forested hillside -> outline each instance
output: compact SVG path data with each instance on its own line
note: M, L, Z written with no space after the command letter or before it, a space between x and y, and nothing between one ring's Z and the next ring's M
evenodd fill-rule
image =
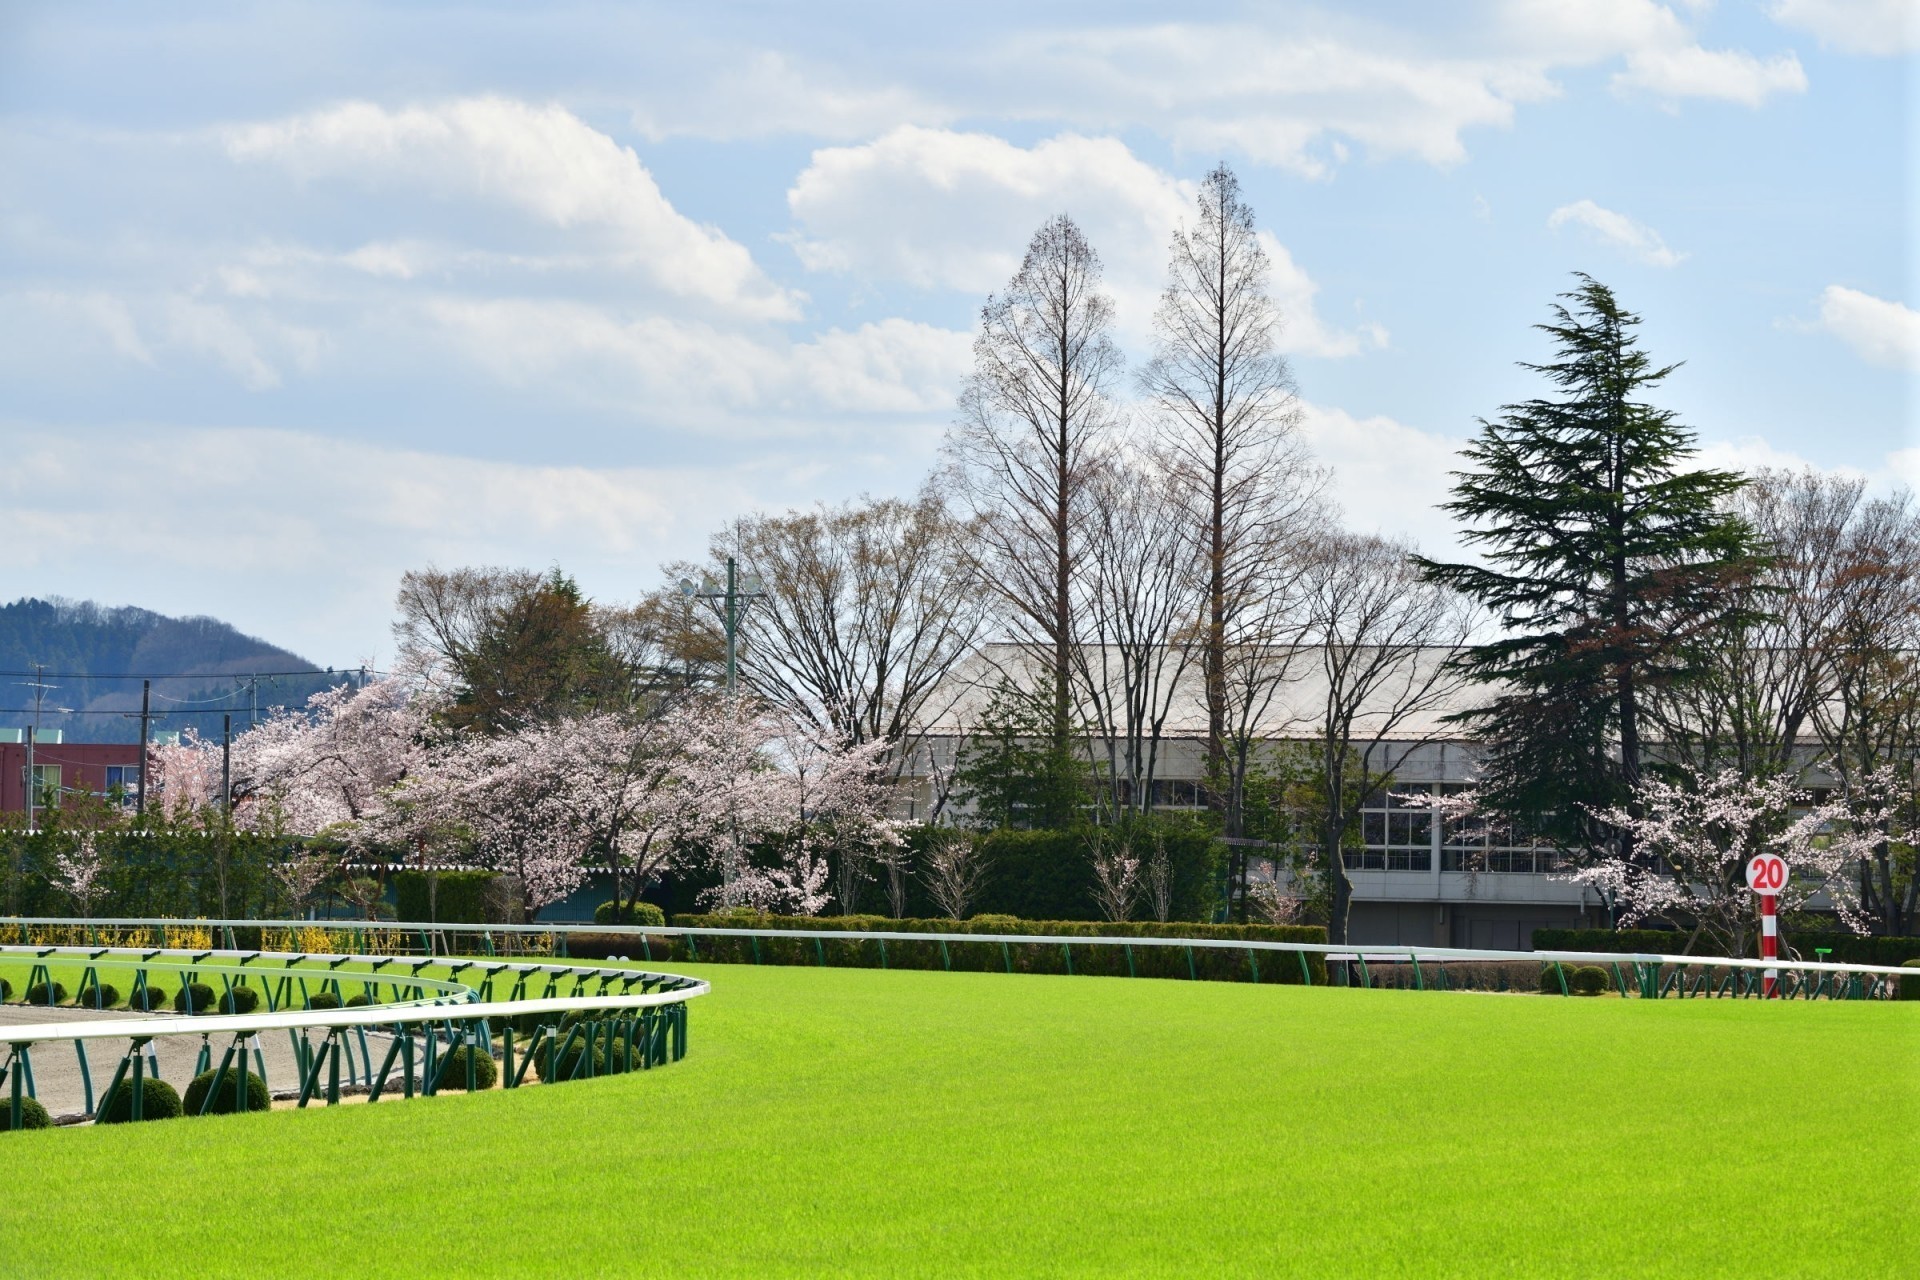
M136 608L59 600L21 599L0 607L0 727L25 727L33 722L35 666L45 670L41 726L63 730L68 742L136 741L142 676L152 676L153 728L156 734L194 727L210 737L220 734L223 710L233 712L235 731L245 728L255 708L302 703L313 692L346 677L282 675L314 669L311 661L207 617L175 618Z

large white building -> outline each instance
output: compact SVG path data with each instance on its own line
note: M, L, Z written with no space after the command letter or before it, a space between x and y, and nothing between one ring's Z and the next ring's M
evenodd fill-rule
M1441 795L1470 786L1477 761L1477 745L1444 717L1486 694L1482 687L1435 681L1435 670L1448 653L1432 649L1404 662L1359 710L1356 746L1372 743L1370 769L1392 773L1391 793L1375 796L1360 816L1361 847L1348 853L1348 873L1354 887L1349 936L1356 942L1525 949L1535 928L1605 925L1607 916L1597 894L1553 875L1563 866L1559 849L1531 841L1470 848L1459 833L1444 831L1432 804L1412 797ZM932 700L931 730L906 767L914 817L936 808L959 755L1004 679L1034 688L1030 655L1016 645L990 645L974 656ZM1204 695L1197 667L1190 664L1143 701L1161 717L1153 774L1154 806L1165 809L1198 808L1202 803L1206 729ZM1255 737L1273 743L1307 740L1318 723L1329 691L1318 652L1302 651L1256 721ZM1096 756L1125 747L1098 737L1089 744ZM1083 661L1094 667L1111 654L1083 653Z

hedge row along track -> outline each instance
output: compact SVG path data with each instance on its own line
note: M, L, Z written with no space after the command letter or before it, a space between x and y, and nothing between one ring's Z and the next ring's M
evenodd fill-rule
M174 948L0 945L0 963L30 966L27 987L51 1006L70 975L81 1009L109 983L140 1006L156 988L190 1003L195 983L214 991L214 1007L175 1014L119 1012L85 1020L0 1025L0 1042L9 1052L0 1069L0 1112L19 1130L26 1101L35 1097L34 1054L70 1050L77 1056L88 1116L96 1111L88 1042L127 1040L102 1101L129 1079L132 1119L142 1119L143 1079L160 1070L151 1045L159 1037L201 1037L195 1076L217 1067L243 1096L249 1075L267 1075L260 1035L285 1031L293 1051L297 1104L340 1102L344 1072L347 1091L366 1090L368 1099L475 1087L477 1053L491 1054L499 1036L503 1087L520 1087L531 1065L543 1080L586 1076L618 1054L622 1069L647 1070L684 1058L688 1041L687 1002L710 991L706 982L675 974L626 968L437 957ZM265 1009L237 1014L218 1013L227 992L243 986L257 992ZM448 1079L450 1067L466 1078Z

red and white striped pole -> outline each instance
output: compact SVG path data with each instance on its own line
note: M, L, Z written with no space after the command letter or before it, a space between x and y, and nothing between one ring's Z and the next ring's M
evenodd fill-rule
M1773 854L1761 854L1750 860L1745 871L1748 886L1759 895L1761 916L1761 952L1763 960L1769 962L1763 973L1763 998L1771 999L1777 995L1779 970L1771 964L1778 959L1778 937L1777 910L1778 896L1788 880L1788 867L1783 858Z
M1763 959L1770 962L1777 960L1778 951L1777 912L1777 894L1763 893L1760 897L1761 923L1761 951ZM1779 971L1770 966L1763 971L1763 999L1775 998Z

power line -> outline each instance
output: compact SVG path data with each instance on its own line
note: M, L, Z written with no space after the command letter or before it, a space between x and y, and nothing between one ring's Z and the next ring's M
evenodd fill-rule
M367 667L354 667L282 671L200 672L132 674L81 672L0 671L0 677L17 676L33 676L37 678L74 679L90 680L193 679L205 681L305 676L382 676L390 673Z
M231 707L193 708L153 711L150 716L156 719L175 716L220 714L229 712L238 713L248 710L245 706L229 706ZM100 716L138 719L140 712L133 710L123 711L74 709L58 712L57 715L86 716ZM31 707L0 708L0 715L13 714L32 714L35 709ZM57 713L47 712L51 716Z

